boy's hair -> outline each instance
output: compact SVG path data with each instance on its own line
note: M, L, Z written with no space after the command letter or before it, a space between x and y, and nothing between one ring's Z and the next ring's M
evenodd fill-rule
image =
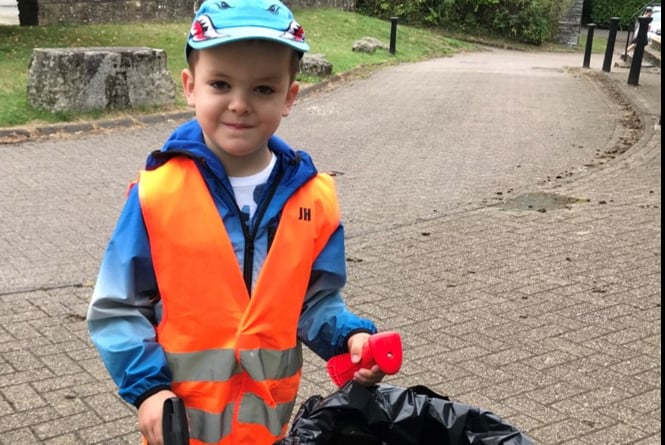
M305 40L305 34L303 28L296 22L292 13L280 0L207 0L202 3L195 15L185 48L185 55L187 60L192 50L204 49L232 42L244 40L266 40L276 42L292 48L299 56L298 61L304 52L308 51L309 47Z
M302 58L303 54L301 52L293 50L291 53L291 58L289 68L289 75L290 83L296 80L297 76L300 71L300 62ZM189 70L195 76L195 65L198 60L198 56L199 50L190 50L187 60ZM260 40L255 40L255 42L260 42Z

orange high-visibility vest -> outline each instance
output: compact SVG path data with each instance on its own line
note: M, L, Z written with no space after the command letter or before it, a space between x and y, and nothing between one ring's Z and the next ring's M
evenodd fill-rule
M172 390L184 400L187 409L191 444L237 444L268 445L285 435L295 402L301 374L302 358L301 344L297 339L297 327L313 263L341 221L332 177L320 173L301 187L285 204L273 242L250 298L230 240L210 193L194 161L184 157L176 157L154 170L141 172L138 183L141 206L149 238L156 278L163 307L163 317L157 329L157 338L165 351L173 379Z

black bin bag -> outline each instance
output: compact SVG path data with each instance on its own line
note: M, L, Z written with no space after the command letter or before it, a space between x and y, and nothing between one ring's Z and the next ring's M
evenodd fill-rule
M535 445L532 440L493 413L476 407L451 401L423 386L404 388L383 384L369 388L352 381L327 397L313 396L304 402L295 416L288 434L273 445Z

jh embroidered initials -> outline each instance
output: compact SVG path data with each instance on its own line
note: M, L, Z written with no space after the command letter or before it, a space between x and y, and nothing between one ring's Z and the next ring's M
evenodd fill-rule
M299 220L310 221L311 219L311 209L309 208L300 207L299 210Z

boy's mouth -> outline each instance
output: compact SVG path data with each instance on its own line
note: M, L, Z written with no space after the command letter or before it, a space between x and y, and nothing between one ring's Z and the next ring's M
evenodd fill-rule
M225 122L224 125L232 129L241 130L252 128L252 126L248 124L240 123L229 122Z

